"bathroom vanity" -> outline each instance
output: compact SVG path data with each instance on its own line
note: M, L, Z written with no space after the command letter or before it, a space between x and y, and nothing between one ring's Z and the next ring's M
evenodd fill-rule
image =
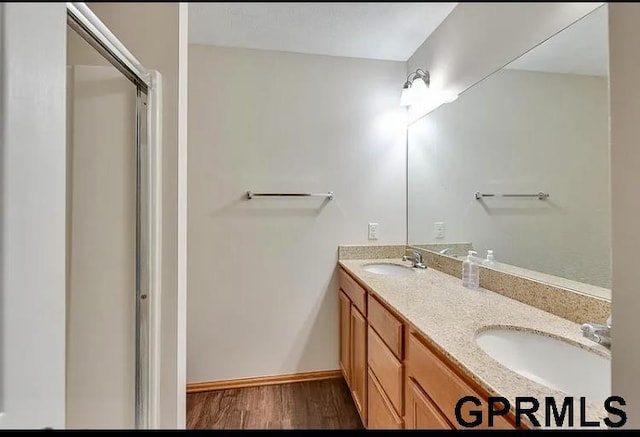
M475 428L488 428L487 401L490 396L503 396L513 406L517 397L532 396L542 400L549 396L554 397L560 406L565 396L580 396L580 393L567 393L534 381L501 364L480 348L476 340L479 334L491 329L518 330L564 341L570 347L579 348L607 361L608 350L583 338L578 324L485 289L472 290L464 288L458 278L430 268L425 270L409 268L409 264L396 259L358 260L339 260L340 302L340 366L364 425L369 429L421 429L425 428L454 429L469 428L456 418L456 403L466 395L480 399L479 407L467 401L459 411L462 421L470 423L475 421L474 411L482 411L482 422ZM606 414L601 403L588 396L584 419L600 422ZM513 408L507 415L494 417L493 428L515 429L515 418ZM377 269L380 264L394 265L407 270ZM544 424L544 407L536 417ZM580 407L576 404L574 408L577 424ZM524 417L521 427L533 427ZM574 373L581 369L567 369ZM605 394L610 387L602 387ZM368 267L375 264L376 270Z

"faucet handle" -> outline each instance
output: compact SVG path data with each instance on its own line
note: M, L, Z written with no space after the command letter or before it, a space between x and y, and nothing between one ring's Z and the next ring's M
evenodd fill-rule
M593 341L606 347L611 347L611 339L610 326L601 324L590 323L586 323L581 326L581 330L584 337L589 339Z
M583 335L588 338L595 339L599 337L606 336L610 336L610 330L609 326L600 324L590 323L582 324L581 328Z
M426 269L427 267L423 260L422 254L419 251L415 250L414 253L414 263L415 263L414 267L422 269Z

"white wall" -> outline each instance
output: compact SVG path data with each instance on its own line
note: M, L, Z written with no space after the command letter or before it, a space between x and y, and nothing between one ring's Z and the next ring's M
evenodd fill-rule
M638 315L640 311L640 294L638 277L637 254L640 243L640 229L637 224L640 211L640 198L637 191L640 168L640 148L637 141L640 136L640 94L637 82L640 75L640 5L610 3L609 7L610 53L611 134L612 208L613 232L613 281L612 386L613 394L623 396L627 402L626 410L629 416L628 428L640 428L640 380L637 373L640 368L640 331L638 327Z
M430 71L433 84L459 93L488 75L502 67L525 52L577 20L600 5L602 3L503 3L459 3L443 22L416 51L408 62L408 71L413 71L417 68L422 68Z
M2 215L0 219L0 323L0 428L63 428L65 417L65 187L65 47L66 13L64 3L37 4L5 3L0 6L0 142L0 199Z
M337 245L353 243L367 244L367 222L380 222L380 243L405 243L405 110L399 106L399 90L406 76L405 63L190 45L189 60L188 256L188 382L197 382L338 368ZM246 190L274 192L335 191L334 201L315 198L245 200Z
M409 243L470 241L482 257L492 248L498 261L606 288L611 287L608 92L608 77L535 72L516 70L502 70L469 90L456 101L441 107L409 127ZM550 199L486 199L478 202L472 195L477 191L488 193L535 193L542 191L550 193ZM433 222L445 222L445 240L434 240Z

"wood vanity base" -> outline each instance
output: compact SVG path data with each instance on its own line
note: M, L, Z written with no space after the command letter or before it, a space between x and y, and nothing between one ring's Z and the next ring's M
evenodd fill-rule
M473 429L489 428L486 417L488 393L441 353L434 344L415 330L409 322L378 299L374 292L354 278L344 269L340 267L340 366L364 425L369 429L467 429L459 423L455 415L455 405L463 396L475 396L482 404L477 410L483 410L483 422ZM493 429L515 429L514 416L510 414L494 418ZM462 418L470 423L474 419L469 407L461 408Z

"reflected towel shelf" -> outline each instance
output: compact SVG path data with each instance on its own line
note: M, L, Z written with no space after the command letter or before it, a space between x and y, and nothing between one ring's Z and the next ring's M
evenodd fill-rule
M324 197L329 199L327 200L333 200L334 194L332 191L324 193L258 193L251 191L246 191L247 200L251 200L255 197Z
M486 197L506 197L529 198L537 198L540 200L544 200L551 196L547 193L541 192L534 194L501 194L487 193L475 192L475 199L480 200Z

